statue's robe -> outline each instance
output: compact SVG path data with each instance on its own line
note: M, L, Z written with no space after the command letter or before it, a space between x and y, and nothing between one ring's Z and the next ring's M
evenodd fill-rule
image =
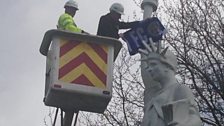
M156 90L150 89L146 89L144 93L144 115L141 126L201 126L201 122L199 114L196 103L194 99L194 97L190 89L184 85L176 84L174 84L169 86L164 89Z

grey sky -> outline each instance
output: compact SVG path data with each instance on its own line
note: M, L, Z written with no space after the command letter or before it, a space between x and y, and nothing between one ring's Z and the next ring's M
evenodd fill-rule
M48 107L44 106L43 101L45 66L45 57L39 53L39 49L44 33L50 29L55 29L59 15L64 12L63 6L66 0L1 0L0 3L0 37L1 42L0 51L0 126L43 126L44 115L45 117L48 113ZM133 10L137 10L139 17L141 16L140 9L136 6L132 0L77 0L80 8L75 17L76 23L79 27L92 34L95 34L97 29L98 23L100 16L106 14L111 4L118 1L124 5L126 14L122 18L126 21L130 16L130 20L133 20L132 15Z

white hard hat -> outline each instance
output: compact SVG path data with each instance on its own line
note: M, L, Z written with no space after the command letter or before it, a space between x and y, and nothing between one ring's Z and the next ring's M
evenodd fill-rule
M78 3L76 1L70 0L66 2L64 6L65 7L73 7L77 9L78 11Z
M113 11L114 11L122 15L124 14L124 9L123 5L122 5L119 3L116 3L112 4L110 8L110 12Z

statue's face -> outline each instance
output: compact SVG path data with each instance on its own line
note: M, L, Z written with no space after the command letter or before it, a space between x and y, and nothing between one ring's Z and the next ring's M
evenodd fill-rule
M167 69L165 65L163 64L158 60L150 60L148 61L147 62L148 67L147 70L149 73L150 77L154 80L159 82L167 76L166 74L167 74L165 71L165 69Z

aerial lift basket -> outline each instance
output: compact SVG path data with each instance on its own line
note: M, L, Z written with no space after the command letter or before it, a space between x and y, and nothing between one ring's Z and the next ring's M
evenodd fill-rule
M45 92L44 101L45 105L50 106L61 108L63 109L79 111L79 110L93 112L102 113L106 108L112 96L112 84L113 64L122 46L121 42L119 40L106 37L102 37L98 36L81 34L58 30L53 29L46 32L41 45L40 50L41 54L47 57L46 66L46 71Z

